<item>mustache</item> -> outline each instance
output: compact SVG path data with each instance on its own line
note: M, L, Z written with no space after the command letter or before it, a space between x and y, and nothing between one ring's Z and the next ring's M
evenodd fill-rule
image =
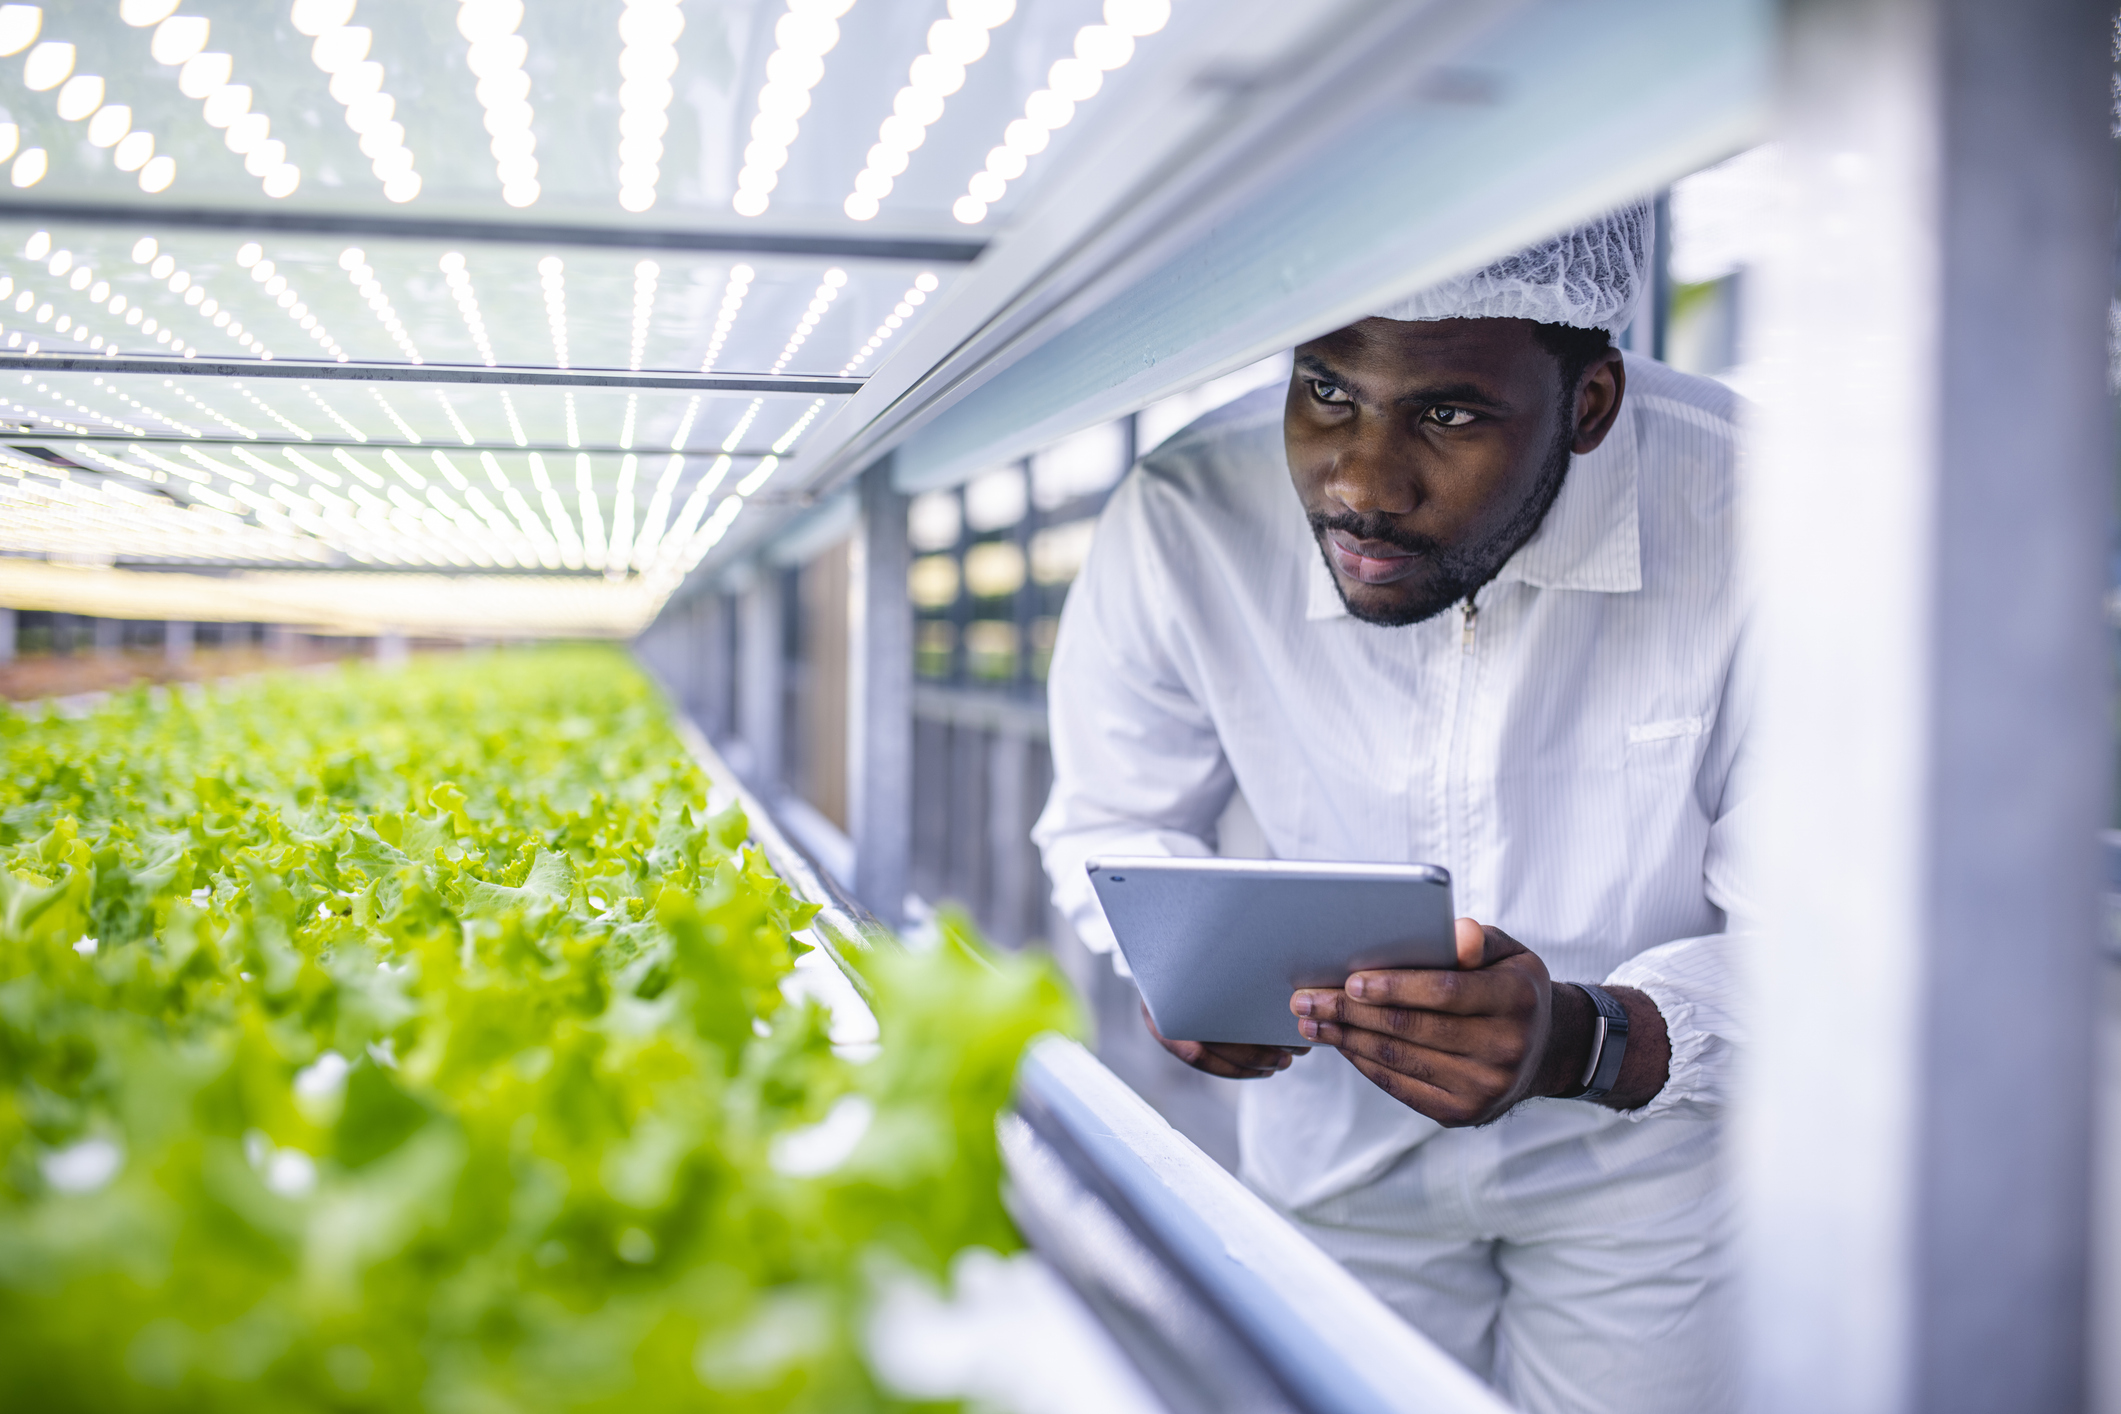
M1314 537L1322 541L1328 531L1339 531L1360 540L1385 543L1412 555L1437 556L1444 547L1432 537L1404 531L1382 513L1367 515L1350 512L1337 514L1312 513L1307 517Z

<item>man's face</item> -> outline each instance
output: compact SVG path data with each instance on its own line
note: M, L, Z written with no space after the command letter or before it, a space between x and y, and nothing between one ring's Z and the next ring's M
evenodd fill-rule
M1565 397L1559 360L1538 342L1530 320L1476 319L1412 322L1369 318L1298 348L1285 410L1285 445L1294 484L1349 613L1372 624L1403 625L1431 618L1485 584L1535 531L1559 489L1572 452L1588 453L1601 443L1619 410L1625 375L1617 352L1595 359L1571 397Z

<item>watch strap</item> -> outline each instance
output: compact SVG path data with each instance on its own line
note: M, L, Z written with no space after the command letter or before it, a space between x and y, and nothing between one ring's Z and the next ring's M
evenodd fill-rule
M1629 1028L1627 1012L1613 996L1599 985L1572 982L1591 1001L1597 1014L1594 1026L1593 1042L1580 1088L1571 1098L1596 1100L1608 1095L1618 1080L1624 1059Z

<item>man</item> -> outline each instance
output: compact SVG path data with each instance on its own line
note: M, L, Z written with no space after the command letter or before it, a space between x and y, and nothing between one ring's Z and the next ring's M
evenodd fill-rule
M1612 348L1643 292L1650 213L1634 206L1300 347L1285 396L1255 396L1211 415L1151 453L1116 492L1064 614L1050 681L1056 786L1035 832L1060 906L1090 947L1113 946L1083 868L1098 853L1211 854L1217 818L1240 788L1278 858L1443 864L1454 877L1461 971L1376 972L1290 999L1311 1051L1164 1041L1174 1054L1212 1075L1255 1080L1239 1101L1243 1177L1422 1330L1530 1411L1714 1411L1732 1404L1727 1199L1719 1170L1720 1118L1732 1055L1733 854L1748 703L1735 679L1743 610L1733 565L1734 398L1723 388Z

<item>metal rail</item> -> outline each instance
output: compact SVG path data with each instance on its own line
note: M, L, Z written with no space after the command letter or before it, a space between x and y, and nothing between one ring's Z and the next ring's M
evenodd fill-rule
M0 373L216 377L608 389L623 391L664 390L689 393L774 393L805 396L851 395L863 387L864 378L797 375L700 373L677 370L564 369L540 366L505 366L168 357L43 353L32 355L0 355Z
M172 434L83 433L54 429L45 431L0 432L0 445L28 451L63 443L164 446L231 446L320 450L425 451L433 449L559 455L582 453L603 456L658 453L667 449L658 446L636 447L607 444L516 443L499 441L467 443L438 441L414 442L373 438L365 440L318 437L306 439L283 436L188 436ZM723 452L715 448L668 448L698 455L726 455L735 460L758 460L773 454L785 463L797 459L796 451L776 453L769 449L741 449Z
M701 229L463 218L439 218L306 210L147 206L129 203L9 200L0 203L0 218L100 225L136 225L161 230L186 229L442 242L479 242L765 256L793 256L885 261L961 264L975 260L987 249L984 241L925 237L718 231Z

